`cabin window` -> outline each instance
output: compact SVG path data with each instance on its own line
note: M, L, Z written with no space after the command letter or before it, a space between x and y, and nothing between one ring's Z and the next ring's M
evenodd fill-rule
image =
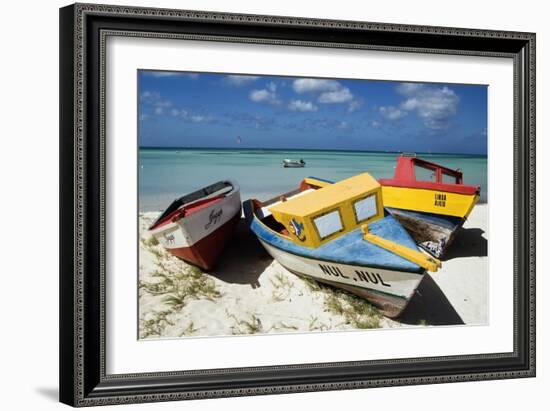
M367 197L358 200L354 203L354 207L355 215L357 223L360 223L369 219L377 214L377 206L376 195L374 194Z
M322 240L338 232L343 230L343 225L339 210L333 211L314 218L313 221L321 239Z
M414 168L415 176L417 181L423 181L436 182L436 170L431 168L426 167L415 164Z
M456 176L442 172L442 182L448 184L457 184L457 180Z

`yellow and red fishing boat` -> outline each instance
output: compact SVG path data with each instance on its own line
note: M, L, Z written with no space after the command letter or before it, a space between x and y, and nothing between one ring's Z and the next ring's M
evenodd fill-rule
M402 155L398 157L393 179L379 179L383 194L384 206L393 216L399 220L415 240L418 245L435 257L441 258L479 199L480 186L463 184L463 173L459 170L455 170L418 158L414 155Z
M305 178L296 190L285 193L270 200L262 201L255 199L245 201L243 205L245 216L253 232L270 255L289 271L298 275L311 278L349 291L365 298L381 309L382 313L390 317L398 316L406 306L427 270L435 271L441 266L438 260L419 251L416 244L401 224L384 210L380 184L367 172L335 183L313 178Z

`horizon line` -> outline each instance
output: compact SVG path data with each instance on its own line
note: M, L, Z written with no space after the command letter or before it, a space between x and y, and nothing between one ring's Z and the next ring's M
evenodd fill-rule
M418 151L404 150L400 151L390 150L375 150L353 149L335 149L313 148L283 148L261 147L197 147L175 146L139 146L139 149L172 149L179 150L177 149L186 150L260 150L283 151L290 151L294 150L299 151L326 151L349 152L387 153L392 153L396 154L405 153L410 153L434 155L434 154L441 155L470 155L483 156L487 157L487 153L470 153L448 152L434 152Z

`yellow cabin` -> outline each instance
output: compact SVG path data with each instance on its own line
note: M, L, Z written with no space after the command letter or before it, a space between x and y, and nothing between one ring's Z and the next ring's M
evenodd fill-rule
M326 185L316 190L312 190L273 205L269 209L275 219L287 228L290 237L295 243L309 247L315 248L363 225L374 221L384 216L381 187L379 183L367 172L335 183Z

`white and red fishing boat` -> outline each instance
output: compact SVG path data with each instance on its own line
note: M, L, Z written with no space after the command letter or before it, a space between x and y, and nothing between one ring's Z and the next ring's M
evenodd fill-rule
M241 216L241 204L239 187L234 181L227 180L217 182L204 188L177 199L166 209L152 225L149 230L170 253L184 260L205 270L212 269L227 242L231 236Z

